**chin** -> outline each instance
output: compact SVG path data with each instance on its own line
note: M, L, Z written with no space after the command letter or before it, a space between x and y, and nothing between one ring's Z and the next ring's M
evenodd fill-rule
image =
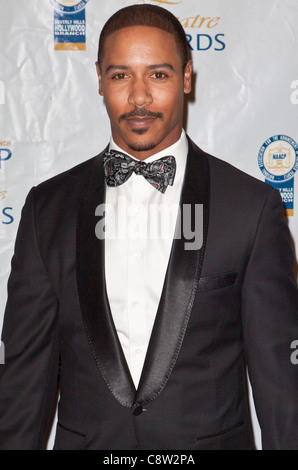
M155 148L157 144L154 142L133 143L130 142L127 144L130 149L137 152L147 151L151 150Z

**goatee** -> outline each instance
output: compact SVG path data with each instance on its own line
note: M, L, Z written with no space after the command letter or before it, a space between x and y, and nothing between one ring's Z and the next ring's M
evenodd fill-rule
M148 142L150 143L138 144L129 143L127 144L130 149L134 151L139 152L148 151L153 149L156 147L156 143L152 142Z

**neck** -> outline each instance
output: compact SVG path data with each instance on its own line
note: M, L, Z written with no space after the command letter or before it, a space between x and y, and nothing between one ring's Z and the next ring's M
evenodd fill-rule
M115 143L118 147L120 147L123 152L131 155L135 158L142 161L166 149L177 142L180 139L182 130L182 126L178 129L174 133L166 137L160 142L153 147L149 149L143 149L139 150L135 147L131 146L126 143L117 135L112 132L112 136Z

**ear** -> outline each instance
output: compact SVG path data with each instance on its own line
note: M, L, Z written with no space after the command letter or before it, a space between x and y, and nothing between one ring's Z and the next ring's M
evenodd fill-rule
M103 92L102 79L102 75L100 67L98 62L96 62L96 67L99 83L99 93L102 97L103 96Z
M184 71L184 92L185 94L189 94L191 92L192 88L192 62L190 59L187 63L187 64Z

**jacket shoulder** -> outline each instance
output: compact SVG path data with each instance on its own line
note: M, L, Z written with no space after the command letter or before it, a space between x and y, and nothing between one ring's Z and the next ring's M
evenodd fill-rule
M188 138L191 151L199 155L207 160L210 171L211 184L213 182L223 185L231 184L248 189L249 190L254 189L267 192L276 191L272 186L248 174L229 163L217 157L206 152L199 147L189 138Z
M282 203L280 192L269 184L262 181L248 174L229 163L204 151L197 146L194 142L189 139L191 152L200 158L204 158L208 163L210 178L210 195L212 203L222 207L225 205L230 211L237 208L241 211L245 208L246 213L249 208L257 213L261 210L266 200L272 198L281 205Z
M37 185L35 189L39 192L46 191L57 187L61 188L65 185L70 185L84 181L87 176L95 170L99 168L101 153L100 154L85 161L67 170L44 181Z
M237 168L231 164L219 158L206 153L209 164L210 170L210 177L213 182L218 185L223 185L227 190L230 185L236 188L242 192L247 192L256 191L260 194L268 195L268 193L278 191L272 187L272 186L241 170Z
M34 187L34 193L35 201L48 202L52 199L62 198L66 201L70 199L75 200L80 196L86 187L90 186L100 174L103 170L102 165L102 159L105 149L101 153L61 173L48 179Z

